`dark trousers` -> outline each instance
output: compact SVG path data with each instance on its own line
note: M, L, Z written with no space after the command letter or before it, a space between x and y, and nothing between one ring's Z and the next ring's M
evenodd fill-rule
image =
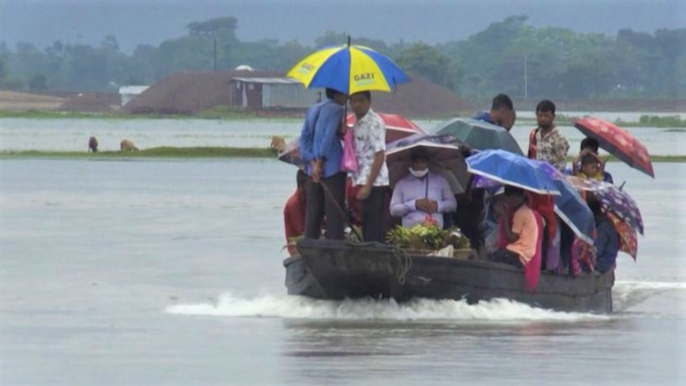
M385 231L384 210L386 187L373 187L368 198L362 201L362 228L363 238L365 242L385 242Z
M345 221L344 217L346 173L339 173L323 179L319 183L315 183L310 177L307 182L306 205L305 232L305 238L312 239L318 239L321 235L322 222L326 216L326 238L334 240L344 240ZM327 192L322 185L325 185L329 192Z
M496 262L508 264L514 266L518 268L524 268L519 258L518 254L506 249L498 249L491 254L490 259L491 261Z
M471 192L472 198L465 195L456 195L457 205L457 210L453 214L453 222L469 240L472 248L478 250L484 244L481 233L480 226L482 218L483 208L483 190L476 189Z

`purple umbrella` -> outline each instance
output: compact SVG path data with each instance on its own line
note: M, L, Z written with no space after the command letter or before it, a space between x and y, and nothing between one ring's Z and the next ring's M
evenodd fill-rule
M599 199L604 209L613 213L621 220L638 230L640 234L644 235L644 226L638 206L631 196L626 192L612 184L606 182L591 180L586 180L575 177L567 176L567 181L578 189L593 192L595 196Z

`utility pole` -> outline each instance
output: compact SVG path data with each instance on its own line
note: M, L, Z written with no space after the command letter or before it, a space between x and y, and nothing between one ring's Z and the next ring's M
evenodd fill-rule
M529 58L528 54L524 54L524 100L530 99L529 98L529 75L527 71L528 64L529 60Z

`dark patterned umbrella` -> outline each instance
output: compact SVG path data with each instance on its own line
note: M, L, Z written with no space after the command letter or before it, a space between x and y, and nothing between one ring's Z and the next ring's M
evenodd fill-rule
M609 183L598 181L581 179L577 177L566 176L567 180L578 189L586 191L591 191L599 200L605 210L613 213L617 218L638 230L642 236L644 233L644 225L640 211L636 203L628 193Z

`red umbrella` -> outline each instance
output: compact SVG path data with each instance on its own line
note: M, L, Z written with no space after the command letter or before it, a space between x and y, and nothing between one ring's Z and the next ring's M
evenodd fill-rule
M583 118L575 121L575 127L581 131L584 135L594 138L599 141L599 146L626 163L630 166L649 175L654 178L654 173L649 154L645 146L630 134L626 131L614 124L602 119L594 118Z
M400 115L395 114L377 113L384 122L386 127L386 143L416 134L425 134L425 131L412 121ZM289 143L284 151L278 154L278 158L285 162L294 164L299 166L301 163L299 151L299 137ZM354 114L348 114L346 121L348 127L352 127L356 121Z
M388 143L415 134L425 134L425 131L412 121L400 115L384 113L376 113L384 121L386 128L386 143ZM346 122L348 127L352 128L356 120L355 115L351 113L347 117Z

